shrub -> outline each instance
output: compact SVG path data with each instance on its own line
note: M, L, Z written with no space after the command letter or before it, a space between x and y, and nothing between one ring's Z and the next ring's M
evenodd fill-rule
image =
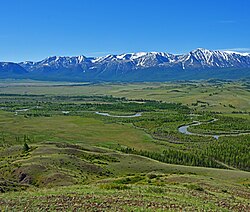
M27 152L30 148L26 142L25 142L23 146L23 151Z

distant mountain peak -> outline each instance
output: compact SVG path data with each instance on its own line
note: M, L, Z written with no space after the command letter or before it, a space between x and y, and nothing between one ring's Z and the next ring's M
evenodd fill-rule
M183 70L192 72L194 70L206 70L208 71L214 69L218 70L221 69L250 69L250 54L246 53L241 53L229 51L211 50L203 48L198 48L191 51L186 54L176 55L164 52L145 52L125 53L116 55L110 54L105 56L93 58L94 57L87 57L83 55L75 56L54 56L48 57L43 60L36 62L27 61L18 64L6 63L1 63L0 70L13 70L18 69L20 73L27 72L38 76L45 75L49 78L53 75L63 77L65 74L67 79L67 74L72 74L79 75L83 74L89 77L97 77L101 79L106 77L117 78L118 76L126 74L131 75L135 74L139 71L148 70L161 70L160 74L168 74L164 70L178 71ZM153 78L154 72L151 72Z
M117 55L109 54L105 56L93 58L89 58L83 55L78 56L74 57L64 56L52 56L38 62L28 62L20 63L20 65L25 66L34 66L38 65L43 66L55 66L59 67L62 66L66 67L72 65L82 65L84 64L90 66L94 65L95 67L102 64L108 64L113 66L115 65L120 67L123 65L125 66L129 64L130 69L134 69L139 67L143 67L168 66L173 66L179 63L183 65L187 68L210 67L249 67L249 59L250 55L247 53L241 53L228 51L210 50L203 48L198 48L186 54L180 55L174 55L169 53L161 52L145 52L125 53Z
M208 49L202 48L198 48L191 51L192 52L211 52L213 51Z
M222 51L229 54L236 54L244 56L250 56L250 53L245 53L234 51L228 50L224 50L226 51Z

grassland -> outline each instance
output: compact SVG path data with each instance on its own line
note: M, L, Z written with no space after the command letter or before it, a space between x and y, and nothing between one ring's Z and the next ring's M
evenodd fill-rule
M9 81L0 83L0 193L0 209L4 211L43 211L69 210L92 211L155 211L171 210L202 211L249 211L250 186L250 134L224 137L215 140L212 136L185 135L178 132L178 126L202 120L203 125L190 127L191 131L204 134L249 132L250 96L248 82L225 82L217 81L203 82L111 84L107 83L102 84L38 82ZM118 115L130 115L140 112L143 116L126 118L108 117L95 114L95 111ZM215 117L219 121L212 123L208 122Z
M106 147L121 144L119 145L130 146L139 149L145 149L160 150L160 147L154 143L152 138L149 135L142 131L137 130L129 125L123 125L115 123L105 123L101 120L87 117L71 116L62 116L44 117L26 118L22 116L16 117L12 114L1 112L0 116L3 120L0 128L0 132L4 132L3 134L5 142L8 141L8 143L15 142L15 138L18 136L22 138L24 134L32 138L30 143L34 142L51 141L67 141L73 143L83 143L87 145L94 145Z
M213 179L209 179L192 175L185 174L181 175L171 174L153 174L129 176L123 178L113 179L108 179L104 181L97 181L95 185L87 185L63 187L47 189L32 190L29 192L21 192L9 193L6 199L5 196L0 200L4 210L14 210L19 211L24 209L30 211L49 210L74 211L72 210L89 211L164 211L168 210L177 211L181 210L190 211L198 210L211 211L245 211L249 210L248 200L249 194L247 190L242 190L239 186L216 181Z
M42 82L38 83L31 82L23 87L23 83L21 80L19 83L10 81L8 84L4 83L0 84L1 88L0 93L31 94L71 95L112 95L115 97L125 97L129 99L141 99L160 100L168 102L172 102L185 104L202 111L227 112L239 111L244 112L250 112L249 89L249 82L225 82L213 80L209 81L199 82L157 83L124 83L112 84L108 83L98 84L93 84L85 85L87 84L57 83L46 83Z

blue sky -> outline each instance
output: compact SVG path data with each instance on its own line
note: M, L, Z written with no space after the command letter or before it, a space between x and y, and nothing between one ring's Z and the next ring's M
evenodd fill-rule
M27 60L36 61L52 55L71 56L75 55L98 56L128 52L153 51L160 51L172 53L185 53L199 47L211 49L227 49L250 52L250 0L128 0L8 0L0 0L0 61L12 61L17 62Z

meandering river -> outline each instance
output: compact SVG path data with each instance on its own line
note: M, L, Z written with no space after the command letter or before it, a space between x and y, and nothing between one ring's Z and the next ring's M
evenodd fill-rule
M199 136L212 137L216 139L219 139L219 137L224 136L232 136L249 135L250 133L250 132L246 132L232 133L229 132L224 134L217 135L213 134L209 134L195 133L188 131L188 128L191 126L197 126L203 124L204 124L204 123L196 121L191 124L180 126L178 129L179 132L184 134L187 135L195 135ZM217 121L218 121L218 119L214 119L208 122L211 123ZM206 123L208 123L207 121Z
M192 126L197 126L202 124L204 123L200 122L197 121L193 123L192 124L180 126L178 129L179 132L187 135L193 135L204 136L208 137L208 136L212 137L211 136L215 138L216 139L220 138L219 137L219 135L202 134L197 133L193 133L189 131L188 130L189 127ZM219 119L214 119L210 121L208 122L211 123L216 121Z
M112 117L123 118L129 118L138 117L142 116L142 113L137 113L133 115L110 115L109 113L95 112L95 114L96 114L104 116Z
M195 133L188 131L188 128L191 126L197 126L205 123L202 122L194 121L196 122L190 123L192 124L183 125L179 127L178 126L178 131L183 134L188 135L195 135L199 136L212 137L216 139L219 139L219 137L224 136L233 136L246 135L250 134L250 132L233 133L228 133L217 135L213 134L209 134ZM112 115L108 113L100 112L96 111L95 114L105 116L117 118L131 118L138 117L142 116L142 113L137 113L133 115ZM20 112L27 112L27 111L32 108L23 108L25 109L20 109L15 111L15 115L17 115L19 111ZM207 122L206 123L210 123L218 121L218 119L212 119L211 121ZM71 111L62 111L63 114L67 114Z

